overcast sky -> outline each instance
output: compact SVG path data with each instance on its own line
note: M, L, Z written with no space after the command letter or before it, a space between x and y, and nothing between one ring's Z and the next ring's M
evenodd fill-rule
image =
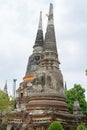
M17 79L17 89L19 86L19 84L22 80L25 74L28 58L32 53L32 48L34 44L38 26L39 16L40 11L44 12L43 13L43 30L45 35L47 23L47 19L46 15L48 12L50 2L53 3L54 7L54 14L55 30L56 36L57 46L59 57L61 63L60 68L62 72L65 81L66 81L68 89L72 88L75 83L77 84L81 84L86 90L86 98L87 96L87 76L85 76L85 71L87 68L87 0L0 0L0 88L3 89L5 84L6 79L7 80L9 93L12 94L13 92L13 79Z

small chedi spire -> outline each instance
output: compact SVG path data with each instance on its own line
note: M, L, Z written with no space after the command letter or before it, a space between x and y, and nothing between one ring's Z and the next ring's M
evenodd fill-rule
M65 92L67 89L67 85L65 80Z
M48 17L48 21L47 28L45 36L45 40L44 49L46 51L50 50L48 51L55 51L53 52L57 53L56 41L55 34L54 24L53 11L53 4L50 4Z
M8 94L7 87L7 80L6 80L4 88L4 92L7 94Z
M73 114L76 114L74 115L78 114L77 115L80 114L82 115L82 111L78 100L77 99L74 101L73 110Z

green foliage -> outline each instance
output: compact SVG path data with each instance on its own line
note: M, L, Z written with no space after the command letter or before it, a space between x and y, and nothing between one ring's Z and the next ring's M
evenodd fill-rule
M30 128L30 130L34 130L34 128Z
M58 121L55 121L51 123L48 129L49 130L64 130L62 126Z
M0 113L1 113L6 110L7 110L8 106L9 98L7 94L5 94L1 89L0 91Z
M73 104L75 100L78 100L83 113L83 114L87 114L87 103L85 99L85 95L84 92L85 94L85 89L80 86L82 85L78 84L76 84L75 83L74 88L71 89L66 91L65 94L66 94L66 98L68 105L70 113L73 113Z
M78 125L76 130L86 130L85 126L81 124L79 125Z
M0 91L0 114L1 114L11 111L13 108L15 101L11 96L9 96L1 90Z

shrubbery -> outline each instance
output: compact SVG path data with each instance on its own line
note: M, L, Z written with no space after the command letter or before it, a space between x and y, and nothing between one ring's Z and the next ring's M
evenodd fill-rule
M78 125L76 130L87 130L84 125L80 124L82 125Z
M48 129L49 130L64 130L61 124L59 123L61 122L55 121L51 123Z

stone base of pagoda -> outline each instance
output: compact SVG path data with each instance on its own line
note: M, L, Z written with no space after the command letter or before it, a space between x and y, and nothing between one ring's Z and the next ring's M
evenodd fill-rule
M58 113L62 112L60 113L64 112L62 113L68 113L68 108L65 97L63 97L55 93L35 93L34 95L34 93L29 96L29 101L26 106L26 110L29 111L30 114L33 114L38 113L36 114L50 113L51 111L51 113L55 111L56 112L60 112Z

